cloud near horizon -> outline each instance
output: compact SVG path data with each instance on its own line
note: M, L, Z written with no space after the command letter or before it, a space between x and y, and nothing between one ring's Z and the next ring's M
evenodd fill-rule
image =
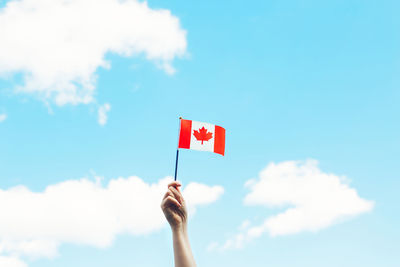
M108 185L102 186L100 179L90 180L86 178L78 180L70 180L49 186L42 192L33 192L24 186L19 186L4 190L0 189L0 213L2 217L0 221L0 266L26 266L22 259L52 258L58 255L58 249L61 244L66 243L92 246L102 248L111 246L115 238L120 234L141 235L148 234L159 230L167 223L160 207L161 200L167 188L167 184L172 181L173 177L167 177L151 184L145 182L137 176L109 180ZM195 183L190 183L182 190L191 216L197 207L215 202L223 194L224 190L221 186L211 186ZM1 264L7 261L8 265Z
M271 236L280 236L294 234L306 231L315 232L347 219L372 210L375 202L361 198L355 189L350 187L346 177L322 172L318 167L318 161L313 160L305 161L289 161L268 164L266 168L260 172L258 179L253 179L246 182L245 187L250 189L244 200L244 204L250 206L260 205L270 208L278 207L287 209L280 213L266 218L261 225L253 225L249 220L245 220L238 234L229 239L220 247L216 242L210 245L209 249L225 249L240 248L250 241L261 236L262 234L267 233Z
M47 102L53 102L60 106L68 104L88 104L95 101L96 71L100 68L110 68L111 64L105 60L106 53L113 53L125 57L143 55L171 75L175 71L171 63L174 59L185 55L187 46L186 31L182 29L178 18L172 15L170 11L165 9L151 9L146 2L142 2L135 0L94 0L10 0L0 11L0 77L5 78L10 75L17 74L22 74L23 84L15 87L15 92L34 95Z

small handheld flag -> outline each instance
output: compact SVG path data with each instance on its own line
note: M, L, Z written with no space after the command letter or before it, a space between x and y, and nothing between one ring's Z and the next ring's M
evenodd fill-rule
M225 145L225 129L219 126L207 123L181 119L180 122L180 132L179 139L178 148L191 149L205 151L209 151L224 155Z
M175 181L177 177L177 172L179 152L179 148L188 149L198 150L203 151L208 151L220 154L224 157L225 149L225 129L219 126L208 123L189 120L185 120L180 117L180 125L178 147L176 156L175 177Z

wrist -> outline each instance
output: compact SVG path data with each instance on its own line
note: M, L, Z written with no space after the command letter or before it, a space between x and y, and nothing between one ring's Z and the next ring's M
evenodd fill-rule
M171 225L172 232L175 234L186 234L187 232L187 224L185 223L180 223L182 224L178 224L173 226Z

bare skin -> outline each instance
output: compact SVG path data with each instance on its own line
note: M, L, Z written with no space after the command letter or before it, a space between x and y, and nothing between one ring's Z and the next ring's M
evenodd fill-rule
M174 257L175 261L175 267L195 267L196 265L191 249L188 236L187 229L187 211L184 199L179 188L181 184L177 182L173 182L168 185L168 190L165 194L162 201L161 206L165 216L171 227L173 238Z

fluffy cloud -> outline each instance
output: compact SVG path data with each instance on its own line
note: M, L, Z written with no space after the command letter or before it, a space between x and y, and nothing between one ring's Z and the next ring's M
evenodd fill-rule
M174 16L167 10L149 8L146 2L140 2L136 0L22 0L10 0L0 11L0 75L7 75L15 73L23 73L24 84L15 89L19 92L34 94L47 101L54 101L57 105L88 103L93 102L96 82L96 71L99 67L110 68L110 63L105 60L105 55L110 52L121 56L128 57L140 54L154 62L168 73L174 73L171 63L174 58L183 56L186 51L186 33L181 27L178 18Z
M6 257L0 256L0 266L9 267L27 267L27 265L22 261L18 259L11 257Z
M107 123L108 118L107 114L111 109L111 105L107 103L99 107L98 112L98 123L103 126Z
M202 205L214 202L222 195L224 191L223 187L219 186L210 187L206 185L193 182L187 185L184 191L186 198L190 200L190 202L195 203L198 205ZM195 211L195 206L193 205L189 205L189 213L194 213Z
M5 114L0 114L0 122L2 122L6 120L7 119L7 115Z
M266 232L272 236L287 235L307 231L317 231L349 218L373 210L374 202L360 198L355 189L350 187L345 177L323 172L318 168L318 162L314 160L308 160L304 162L298 161L288 161L276 164L271 162L260 174L259 179L246 181L245 186L250 189L244 200L245 205L260 205L268 207L288 207L285 211L265 219L261 225L252 226L250 222L246 220L238 234L223 244L222 249L239 248L249 241L260 236Z
M26 266L17 259L8 257L23 257L36 258L45 257L49 258L57 256L59 245L63 243L82 244L102 248L110 246L115 238L119 234L143 235L159 230L165 225L166 221L160 207L161 200L172 177L168 177L160 180L156 183L150 184L137 177L113 179L104 187L99 179L93 181L88 179L70 180L57 184L48 186L43 192L33 192L24 186L20 186L0 191L0 266ZM210 186L192 183L182 190L190 211L193 211L197 206L209 204L217 200L223 192L223 188L219 186ZM10 264L1 264L3 262L10 262Z

